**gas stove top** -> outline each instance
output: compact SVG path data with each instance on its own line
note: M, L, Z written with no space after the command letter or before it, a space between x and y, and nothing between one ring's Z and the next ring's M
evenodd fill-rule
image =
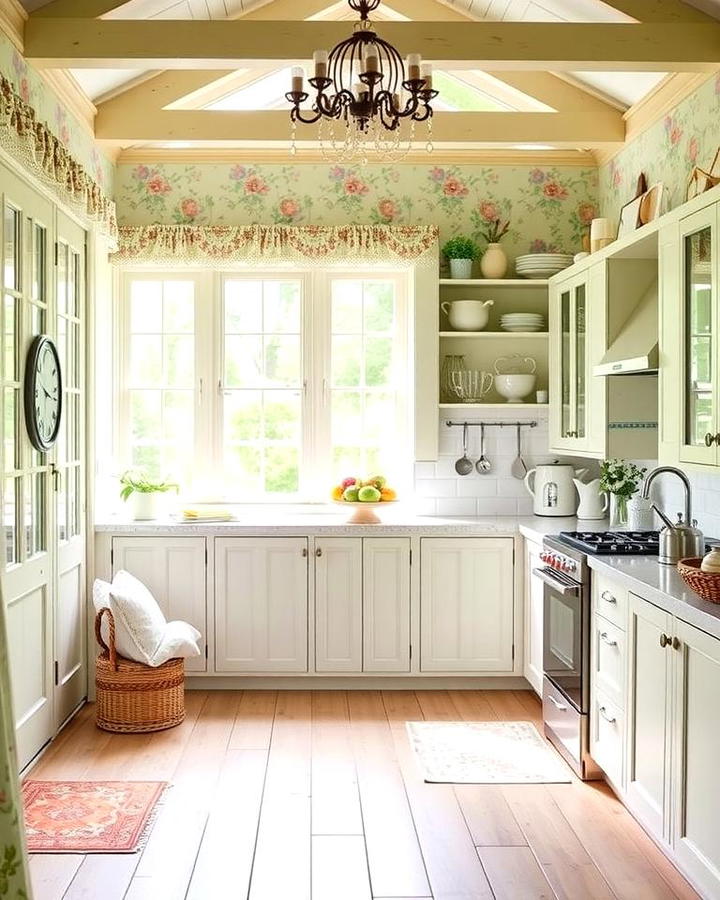
M617 532L606 531L598 532L586 532L561 532L557 537L563 543L589 554L598 555L658 555L659 547L659 535L657 531Z

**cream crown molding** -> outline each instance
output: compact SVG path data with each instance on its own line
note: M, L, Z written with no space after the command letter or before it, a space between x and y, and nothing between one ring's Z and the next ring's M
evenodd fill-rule
M154 147L150 146L128 148L120 152L116 161L118 165L146 163L185 164L216 164L231 163L313 165L327 163L319 149L303 149L294 158L287 149L253 151L245 148L191 148L183 149ZM557 165L582 167L595 166L593 152L582 150L570 150L525 151L514 149L477 149L467 148L448 151L437 149L430 155L423 148L410 153L407 158L395 165L453 165L492 164L496 166L528 166ZM381 164L383 160L370 158L369 162Z
M97 109L70 72L66 70L60 69L56 70L40 70L40 74L46 83L60 100L64 103L70 113L77 119L90 135L94 137L94 123Z
M24 45L24 25L28 18L28 14L17 0L0 0L0 29L8 38L17 49L22 53Z
M605 165L645 131L670 112L716 74L678 72L669 74L643 98L627 110L623 116L626 127L625 142L615 148L608 147L595 149L593 153L598 166Z

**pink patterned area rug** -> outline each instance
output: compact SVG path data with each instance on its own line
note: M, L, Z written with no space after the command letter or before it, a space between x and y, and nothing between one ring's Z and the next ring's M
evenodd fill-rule
M114 781L40 781L26 780L23 785L23 797L28 848L30 852L57 853L130 853L139 850L153 822L158 802L168 786L168 782Z

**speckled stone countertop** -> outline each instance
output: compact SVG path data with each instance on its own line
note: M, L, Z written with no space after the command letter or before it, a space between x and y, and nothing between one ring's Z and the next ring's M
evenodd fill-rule
M193 523L170 518L148 521L137 521L110 517L94 526L96 532L106 533L144 535L275 536L293 536L315 534L344 536L417 535L514 536L518 534L540 543L544 535L556 533L562 530L578 530L578 519L572 518L499 516L495 517L447 517L419 516L396 509L382 511L382 523L374 525L354 525L347 522L348 514L322 511L314 513L271 510L239 512L236 519L226 522ZM592 523L595 528L602 527L603 523Z
M686 622L699 628L715 637L720 638L720 606L704 600L687 586L674 566L659 565L655 556L589 556L588 562L591 569L614 579L642 598L656 605Z

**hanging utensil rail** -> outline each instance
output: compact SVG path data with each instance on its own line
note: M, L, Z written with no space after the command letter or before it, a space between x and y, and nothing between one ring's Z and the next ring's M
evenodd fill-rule
M470 422L466 421L458 422L459 421L446 420L446 427L498 427L502 428L507 427L524 427L535 428L538 424L537 420L524 421L492 421Z

